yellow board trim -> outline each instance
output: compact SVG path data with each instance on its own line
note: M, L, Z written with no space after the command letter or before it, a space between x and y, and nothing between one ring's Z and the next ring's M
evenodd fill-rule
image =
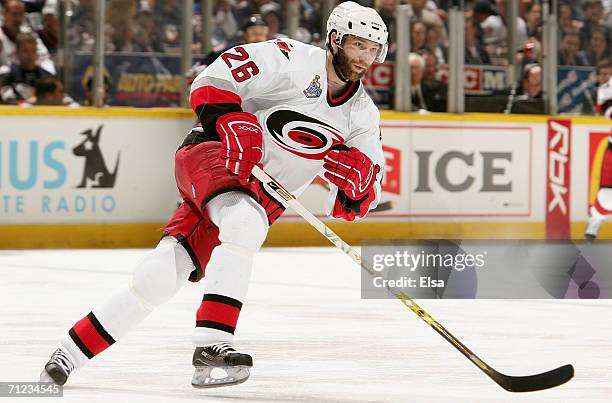
M48 224L0 225L0 249L55 248L152 248L161 237L165 223L139 223L137 224ZM348 243L356 246L367 240L410 239L545 239L545 225L541 222L523 222L442 223L412 222L354 223L339 222L329 224L332 229ZM302 222L290 223L279 222L272 226L266 240L265 246L330 246L329 242L310 225ZM573 239L582 240L586 222L574 222L571 226ZM612 225L603 224L600 239L612 239Z
M482 113L465 113L461 114L443 113L435 113L421 114L408 112L386 111L381 111L381 119L384 121L452 121L502 123L546 123L552 116L544 115L510 114ZM570 120L574 124L609 125L609 119L601 116L556 116L555 118Z
M85 107L79 107L75 108L63 107L36 106L28 108L13 106L0 106L0 116L41 116L64 117L96 117L109 118L114 117L135 118L188 119L186 118L195 119L195 115L190 109L182 108L143 108L121 107L107 107L103 108Z
M96 108L92 107L79 107L75 108L63 107L36 106L28 108L16 106L0 106L0 116L45 116L68 117L107 117L157 118L167 119L171 118L186 119L192 119L196 116L189 108L149 108L115 107ZM514 123L546 123L550 117L545 115L499 114L477 113L452 114L448 113L437 113L423 114L382 110L381 115L382 121L453 121L503 123L509 122ZM609 125L609 121L606 117L590 116L561 116L558 118L571 120L573 124Z
M140 223L138 224L48 224L0 225L0 249L79 248L146 248L153 247L161 237L165 223Z

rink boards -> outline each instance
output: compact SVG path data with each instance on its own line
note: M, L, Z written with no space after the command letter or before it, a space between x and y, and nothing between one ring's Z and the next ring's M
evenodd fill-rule
M603 118L580 117L552 119L546 116L469 114L462 115L440 114L423 115L383 112L381 126L386 162L382 197L378 208L360 223L332 223L333 227L351 242L374 238L512 238L581 237L588 214L588 208L595 195L602 156L610 129L610 122ZM34 109L6 107L0 110L0 248L51 247L149 246L158 238L165 221L176 207L178 198L173 179L173 154L194 121L192 112L177 109L85 108L38 108ZM289 210L271 230L267 242L271 245L321 244L321 238ZM326 183L316 180L299 199L318 216L325 218ZM603 225L602 236L612 237L612 224Z

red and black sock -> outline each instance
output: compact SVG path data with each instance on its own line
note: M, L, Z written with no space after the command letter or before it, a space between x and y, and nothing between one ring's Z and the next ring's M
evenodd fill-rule
M196 314L196 327L201 328L210 328L219 330L234 334L236 326L242 305L240 301L226 296L215 294L205 294L201 304Z
M92 312L91 312L75 324L69 331L69 335L74 342L85 356L86 356L89 360L116 342L111 335L107 332Z

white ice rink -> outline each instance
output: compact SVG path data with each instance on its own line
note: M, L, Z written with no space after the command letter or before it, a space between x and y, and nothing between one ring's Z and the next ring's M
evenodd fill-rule
M59 402L283 402L453 402L612 402L612 301L500 300L422 300L420 305L494 368L511 375L524 375L544 371L571 362L577 371L574 380L556 389L525 394L506 393L397 300L360 300L359 268L334 248L265 249L257 255L249 293L240 317L236 341L239 348L254 355L254 366L250 380L242 385L222 389L200 390L190 387L192 346L190 338L201 296L200 285L189 283L168 303L159 308L138 327L71 377ZM129 278L132 264L143 254L143 250L40 250L32 251L0 251L0 381L35 381L60 337L95 304ZM17 402L49 400L38 398L17 398Z

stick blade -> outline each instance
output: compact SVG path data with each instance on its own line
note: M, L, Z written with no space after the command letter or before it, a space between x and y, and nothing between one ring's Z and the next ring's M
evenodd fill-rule
M542 390L555 387L565 383L574 377L574 369L572 365L568 364L552 370L543 373L527 376L515 376L501 375L500 379L496 379L498 384L508 391L513 392L526 392Z

